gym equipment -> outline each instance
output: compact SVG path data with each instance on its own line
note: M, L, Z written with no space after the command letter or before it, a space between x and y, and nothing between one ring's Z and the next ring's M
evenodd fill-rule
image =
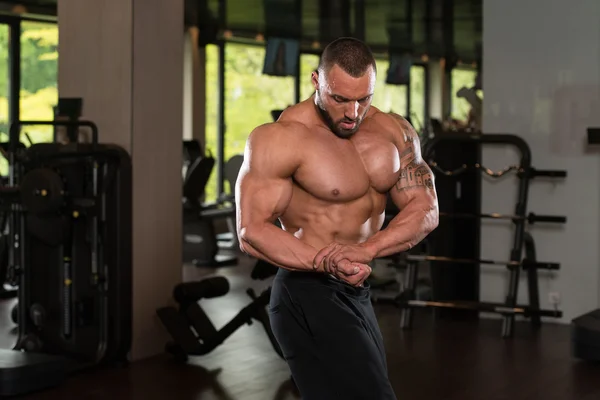
M271 112L271 116L273 120L273 121L277 121L281 115L284 111L285 110L279 109L277 110L272 110Z
M2 233L0 235L0 299L9 299L17 296L17 285L18 283L11 274L12 271L9 270L9 238L6 234ZM7 225L6 219L7 214L3 213L0 224L0 230Z
M574 357L587 361L597 362L600 361L600 308L573 319L571 325L571 333L572 353Z
M480 164L476 164L472 166L464 165L457 169L449 170L442 169L435 161L432 160L427 162L433 171L437 171L446 176L455 176L463 173L470 169L476 169L493 178L499 178L510 172L517 171L518 176L525 172L529 178L540 177L566 177L566 171L544 170L537 170L532 167L529 168L525 171L522 165L512 165L498 171L492 170ZM509 136L507 135L497 135L500 136Z
M279 356L284 358L271 329L268 314L266 308L269 303L271 288L267 288L258 297L251 288L246 291L252 301L224 326L218 331L198 302L203 299L220 297L226 295L229 290L229 283L225 277L217 276L197 282L183 283L176 286L173 292L173 297L179 305L178 309L171 307L160 308L156 311L159 318L175 342L167 343L165 348L166 352L174 356L177 361L186 362L189 356L199 356L207 354L220 345L244 324L252 324L253 319L262 324L273 347ZM252 274L252 278L265 279L272 275L264 266L256 264Z
M54 108L54 115L56 120L66 120L72 122L76 122L81 118L83 109L83 98L69 98L59 97L57 104ZM53 126L53 142L66 141L70 143L78 143L79 133L76 125L71 124L66 126L67 130L65 137L59 138L59 133L58 126Z
M505 215L497 213L482 213L478 214L456 213L449 213L439 212L440 217L464 219L496 219L517 221L526 220L531 226L537 222L556 223L566 223L566 217L560 216L540 215L530 212L527 216L511 215Z
M200 143L197 139L190 140L183 140L183 159L185 164L187 165L191 164L199 158L203 156L204 152Z
M408 255L405 259L412 261L429 261L465 264L463 263L472 264L501 265L515 267L521 267L524 269L528 269L532 268L539 269L556 270L560 269L560 264L556 263L543 262L539 262L529 259L525 259L518 261L504 261L485 259L479 259L475 260L435 256L417 255Z
M18 283L9 269L9 236L7 235L8 231L9 213L0 211L0 299L9 299L17 296L17 288ZM8 182L8 178L4 177L0 177L0 187L5 186ZM6 143L2 144L0 142L0 152L8 147Z
M4 357L0 372L0 396L25 393L45 387L57 385L70 373L94 366L126 362L131 344L131 220L132 210L131 159L123 149L114 145L97 143L97 127L90 121L19 121L11 126L8 156L10 164L10 186L0 188L0 209L9 213L9 272L19 283L18 303L13 319L18 320L18 340L11 357ZM39 143L22 150L16 147L21 127L26 125L66 126L70 128L88 127L92 132L93 142L89 144L75 143Z
M233 155L226 163L224 169L224 177L229 184L230 189L229 193L221 193L217 202L222 205L221 209L229 210L232 212L225 216L228 232L217 234L217 244L220 249L233 249L238 247L239 245L235 220L235 212L234 208L235 200L235 187L238 175L243 163L244 159L242 155Z
M514 170L519 180L518 198L514 215L486 214L468 214L450 215L441 213L439 218L491 218L511 220L514 224L513 246L510 252L510 260L506 261L464 259L429 255L407 254L406 259L406 290L395 299L395 303L402 308L402 327L406 329L412 327L413 307L449 308L499 313L503 316L502 337L512 337L514 330L514 318L517 313L531 318L531 322L534 327L540 327L540 316L559 318L563 315L560 310L543 310L539 308L538 269L558 270L561 266L557 263L537 262L533 237L524 230L526 224L535 222L566 223L566 216L537 216L531 213L527 215L527 204L529 184L532 179L543 176L553 178L566 177L566 171L537 170L531 166L531 152L527 143L521 138L515 135L493 134L471 135L455 134L444 134L429 140L424 147L423 155L434 172L447 177L456 177L470 170L475 170L494 178L499 178ZM417 270L419 263L424 261L443 264L450 268L449 264L482 264L506 266L509 272L509 287L505 302L501 303L494 303L475 301L454 301L450 299L434 299L430 301L415 300L415 293L417 278ZM520 164L511 166L499 171L493 171L479 164L471 166L464 165L456 170L445 170L431 159L438 144L448 141L463 144L506 144L514 146L521 154ZM517 304L520 269L527 271L529 306ZM525 259L521 258L525 250Z
M219 247L213 223L213 219L231 217L235 216L235 208L223 206L219 203L211 207L206 206L201 203L201 199L215 163L214 157L204 156L196 159L189 167L183 186L183 261L191 263L199 267L216 267L237 265L238 261L237 256L224 253Z
M53 387L66 379L67 366L64 358L44 354L40 354L10 350L0 349L0 396L16 396L27 393L34 392Z

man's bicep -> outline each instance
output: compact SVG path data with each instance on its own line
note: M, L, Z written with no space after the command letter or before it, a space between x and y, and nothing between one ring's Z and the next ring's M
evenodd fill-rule
M412 162L405 166L402 166L397 181L390 191L390 196L395 205L400 209L404 208L410 201L416 198L437 198L436 194L433 174L429 166L422 160L418 162Z
M274 222L286 209L291 199L292 191L292 182L290 178L285 178L277 176L262 174L258 174L250 170L246 170L241 173L238 182L238 199L236 203L239 207L238 212L238 219L241 225L244 226L254 223Z
M395 205L401 209L410 201L415 198L423 197L427 198L436 197L434 180L434 176L430 168L422 158L419 138L412 128L408 129L405 126L398 138L398 142L400 162L400 169L397 180L394 186L390 191L390 195Z
M238 179L236 192L238 209L238 218L242 224L246 225L256 222L271 222L284 212L291 198L292 188L292 176L296 167L295 157L289 153L290 145L281 141L281 132L276 131L272 125L252 133L247 143L244 161Z

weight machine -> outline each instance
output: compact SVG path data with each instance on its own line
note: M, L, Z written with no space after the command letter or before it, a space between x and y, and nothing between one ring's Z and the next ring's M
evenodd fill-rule
M9 235L8 274L11 280L18 282L18 308L13 309L13 318L18 324L18 340L13 350L0 350L0 396L18 395L58 385L71 373L95 366L127 362L131 339L131 158L120 146L98 143L97 125L89 121L55 120L51 121L18 121L11 126L10 137L6 152L10 173L8 185L0 187L0 209L8 213ZM26 148L19 143L22 126L41 125L66 128L67 134L58 141L56 128L53 143L38 143ZM77 143L81 127L91 130L91 143Z

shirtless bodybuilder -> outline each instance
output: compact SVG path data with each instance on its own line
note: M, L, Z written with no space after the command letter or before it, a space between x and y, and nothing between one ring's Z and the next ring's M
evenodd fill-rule
M318 70L311 75L316 93L308 99L285 110L278 121L257 127L249 136L237 184L236 194L238 234L242 251L279 267L273 283L269 310L272 328L303 399L344 399L386 400L396 398L388 378L385 351L379 327L373 311L367 278L372 270L368 265L372 260L408 250L426 237L438 224L438 206L432 171L421 158L419 138L408 122L398 115L382 112L371 105L376 79L376 64L370 49L363 42L350 38L339 38L324 49ZM388 194L400 211L386 228L381 231ZM282 229L273 224L279 218Z

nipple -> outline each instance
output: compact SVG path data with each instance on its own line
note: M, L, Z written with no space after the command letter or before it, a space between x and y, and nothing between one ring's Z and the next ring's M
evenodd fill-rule
M338 196L340 192L338 189L334 189L333 188L332 193L334 196Z

